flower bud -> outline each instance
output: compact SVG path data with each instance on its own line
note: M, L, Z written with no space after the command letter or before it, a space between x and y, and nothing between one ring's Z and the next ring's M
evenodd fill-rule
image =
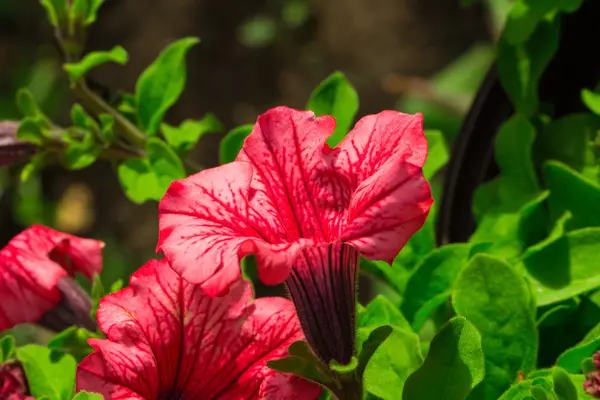
M14 164L29 160L37 151L37 147L31 143L17 139L16 135L19 125L17 122L8 121L0 122L0 166L5 166Z

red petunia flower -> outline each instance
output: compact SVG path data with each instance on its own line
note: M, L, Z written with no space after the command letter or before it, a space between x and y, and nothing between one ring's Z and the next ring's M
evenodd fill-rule
M34 397L30 396L23 368L18 362L8 362L0 365L0 399L5 400L35 400Z
M281 298L261 298L251 302L252 290L248 282L241 280L233 284L230 291L222 297L210 297L203 293L200 286L185 281L164 260L149 262L133 274L129 287L102 299L97 314L100 327L108 339L88 341L95 351L80 363L77 374L77 389L100 393L107 399L198 399L247 400L257 399L282 400L313 400L319 398L320 388L297 377L275 372L266 366L267 360L285 357L289 344L303 338L291 301Z
M309 344L324 361L349 362L353 354L354 335L355 282L359 253L367 258L391 262L408 240L424 224L432 202L429 185L421 173L428 149L420 115L407 115L391 110L362 118L340 144L332 149L325 143L335 128L335 120L328 116L316 118L313 113L278 107L261 115L236 160L229 164L201 172L171 185L159 206L160 233L157 250L163 252L175 270L186 279L199 284L208 294L217 295L240 276L240 257L256 253L260 278L265 284L276 284L286 280Z
M0 331L9 329L20 323L38 323L52 329L61 330L73 324L92 329L96 326L88 315L91 308L90 298L70 279L77 271L89 279L102 270L102 254L103 242L81 238L56 231L43 226L35 225L15 236L0 252Z

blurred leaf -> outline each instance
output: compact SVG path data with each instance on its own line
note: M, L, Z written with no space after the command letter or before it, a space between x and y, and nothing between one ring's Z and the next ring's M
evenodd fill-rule
M450 320L433 338L427 357L421 367L407 378L402 398L407 400L418 399L461 400L466 398L473 388L483 380L484 376L485 359L482 347L481 336L475 327L463 317L457 317Z
M159 185L160 197L162 197L173 180L186 178L186 172L180 158L175 153L165 142L157 138L149 138L147 142L148 161L156 176Z
M48 344L48 349L59 351L63 353L67 353L74 357L79 362L93 351L92 347L88 343L88 339L93 338L99 338L96 334L85 329L72 326L54 336Z
M286 0L283 5L282 10L282 19L289 27L296 28L302 26L307 20L309 16L310 12L309 4L304 0Z
M592 91L588 89L583 89L581 93L582 100L585 105L595 114L600 116L600 94Z
M533 116L538 110L539 105L538 92L538 84L542 74L558 48L559 40L559 22L556 18L551 22L545 20L537 25L535 30L525 43L516 45L511 45L506 38L500 39L498 53L498 67L499 79L510 98L517 112L521 113L528 117Z
M100 114L98 117L100 121L101 126L100 130L102 138L104 142L109 144L114 142L115 138L114 125L114 117L109 114Z
M176 41L167 47L159 56L140 76L136 85L136 98L137 114L140 128L150 135L155 135L167 110L177 101L185 86L186 76L185 58L191 47L199 43L199 39L190 37Z
M103 400L104 398L101 394L95 393L91 393L84 391L79 391L73 398L73 400Z
M32 344L17 348L17 358L22 363L28 382L31 395L37 398L45 396L50 400L70 400L75 387L76 360L68 354L62 354L43 346Z
M402 329L394 328L390 335L378 346L366 364L364 371L364 387L372 394L384 400L396 400L401 392L409 375L418 368L423 362L423 358L421 354L418 336L411 332ZM365 343L364 348L368 348L367 343ZM361 359L363 359L363 354L361 353ZM362 361L360 365L364 365Z
M580 400L592 400L595 398L594 397L590 395L585 391L584 387L584 383L586 379L585 375L579 374L569 374L569 376L573 382L577 390L578 395Z
M578 400L578 395L577 390L573 382L567 373L564 369L555 367L553 370L552 375L554 386L554 391L560 400Z
M82 141L70 143L65 151L65 163L67 168L74 170L82 169L94 163L101 154L102 150L96 142L94 134L92 132L86 131Z
M126 64L128 60L128 54L121 46L117 46L109 51L98 51L89 53L84 56L82 60L76 63L66 63L63 67L73 81L77 81L88 73L89 71L98 66L109 62L113 62L122 65Z
M575 374L580 373L583 360L591 356L600 349L600 339L597 339L590 342L578 345L572 348L567 350L561 354L557 361L557 365L570 373Z
M497 399L514 381L519 371L527 373L535 368L538 348L538 334L535 323L535 310L531 308L532 296L525 280L507 263L487 255L477 254L462 271L455 283L452 299L457 314L464 316L475 325L481 334L486 363L486 375L482 384L475 389L478 393L494 394Z
M96 320L96 313L99 306L99 303L102 297L106 295L103 283L100 274L95 274L92 281L91 293L92 307L90 313L93 320Z
M118 166L118 177L125 193L130 200L138 205L148 200L153 199L157 200L161 198L164 193L161 192L161 187L155 174L150 164L146 159L128 159Z
M495 56L494 48L488 44L477 43L473 45L434 76L432 80L436 91L445 95L455 96L461 94L472 96L476 93L486 73L493 61ZM470 104L465 104L466 108Z
M51 128L51 123L39 108L36 102L32 93L27 89L22 88L17 92L16 101L19 108L22 113L25 117L29 117L37 123L40 128Z
M28 181L31 177L39 172L46 163L47 157L45 153L37 153L33 157L28 164L24 166L21 172L20 178L22 182Z
M522 260L523 264L529 274L533 279L533 284L536 290L539 306L558 302L593 289L600 287L600 265L597 260L600 249L600 228L585 228L570 232L563 236L529 250Z
M443 135L442 132L434 130L426 130L425 133L428 143L428 152L426 161L423 170L424 175L429 181L441 168L445 166L449 159L449 150Z
M306 108L315 112L317 116L329 115L334 117L336 121L336 127L332 136L328 138L327 143L332 147L336 145L343 139L350 129L353 120L359 106L358 96L355 90L351 84L341 72L335 72L320 83L318 87L312 92Z
M220 164L226 164L235 160L242 148L245 139L252 131L254 125L244 125L236 128L227 133L220 143Z
M103 4L104 0L70 0L71 3L70 8L70 18L74 24L78 25L87 26L95 22L97 15L99 7Z
M238 39L241 44L251 48L258 48L266 46L272 43L276 36L277 27L275 22L272 18L265 16L257 16L248 20L241 25L238 32Z
M207 114L200 120L185 120L179 127L175 127L165 124L161 124L161 129L166 141L173 150L179 154L185 154L192 150L202 136L208 133L213 133L220 132L224 129L222 125L213 114Z
M550 161L545 164L545 175L548 188L551 192L548 201L551 213L554 219L558 219L567 211L571 212L572 217L566 224L568 230L577 229L587 227L600 226L600 215L599 211L600 197L600 185L597 184L587 179L580 174L563 164L558 162Z
M104 2L106 0L87 0L90 1L89 9L87 14L87 18L85 20L84 25L89 25L95 22L97 17L97 14L100 7Z
M44 135L36 119L32 117L25 117L20 123L17 131L16 138L20 140L26 141L40 146L44 143Z
M469 255L470 245L466 244L449 244L434 250L425 258L422 261L409 278L406 286L401 307L402 312L409 321L414 321L415 314L427 304L430 300L443 293L447 293L449 295L455 280L462 268L467 264Z
M511 44L516 45L525 42L533 33L539 22L549 13L553 11L573 12L579 8L583 0L546 0L542 1L532 0L517 0L514 4L508 16L504 33L503 35Z
M15 353L15 341L14 337L10 335L6 335L0 339L0 365L10 360L14 357Z

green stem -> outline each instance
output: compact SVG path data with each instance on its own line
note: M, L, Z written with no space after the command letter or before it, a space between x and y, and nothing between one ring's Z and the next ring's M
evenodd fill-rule
M351 373L351 374L339 376L338 382L340 386L334 391L334 395L336 396L338 400L363 400L363 390L361 381L355 373Z
M103 113L110 114L114 119L116 125L128 141L141 148L145 148L146 141L146 137L142 131L141 131L121 114L115 110L89 88L82 79L74 84L74 91L84 104L86 108L97 116Z

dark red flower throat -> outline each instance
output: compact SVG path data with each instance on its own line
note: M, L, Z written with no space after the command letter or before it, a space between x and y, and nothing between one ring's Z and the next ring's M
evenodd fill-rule
M356 280L359 256L358 251L350 244L339 242L324 245L308 247L301 250L295 260L292 271L286 283L297 312L300 323L309 344L317 356L328 365L331 360L335 360L340 364L349 364L354 353L356 293Z

